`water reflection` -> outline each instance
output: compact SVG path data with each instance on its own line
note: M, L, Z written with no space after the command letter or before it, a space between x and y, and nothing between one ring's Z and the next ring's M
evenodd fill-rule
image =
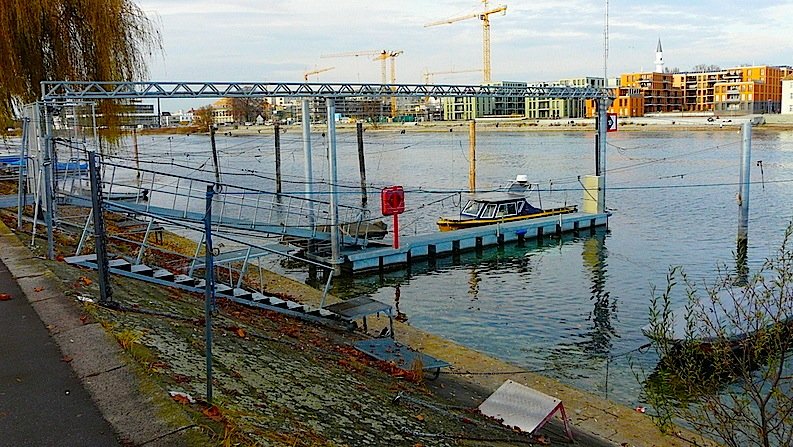
M616 332L611 320L616 316L617 309L616 301L612 300L610 292L606 287L607 273L607 250L605 246L605 233L595 235L583 242L583 250L582 254L583 262L589 273L591 284L591 294L590 299L593 303L594 307L587 320L591 322L591 326L587 332L587 339L576 344L592 356L604 356L610 354L612 347L612 338L617 336Z
M582 265L589 281L589 299L592 304L592 308L585 317L587 324L582 326L579 332L572 337L567 338L550 350L546 358L546 368L552 370L555 376L573 379L593 378L596 387L601 386L601 379L605 380L605 375L601 378L605 360L612 352L614 339L619 337L612 320L617 318L617 304L607 285L608 276L607 267L608 252L605 245L607 232L603 231L595 233L581 241L582 253Z

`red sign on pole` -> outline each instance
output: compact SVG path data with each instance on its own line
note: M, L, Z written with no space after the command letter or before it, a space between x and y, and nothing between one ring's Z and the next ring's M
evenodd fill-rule
M402 186L392 186L381 189L381 211L384 216L393 215L393 247L398 250L399 247L399 224L398 215L404 212L405 208L404 191Z
M387 187L381 190L381 209L384 216L400 214L404 212L405 208L404 191L402 186L390 186L392 187Z

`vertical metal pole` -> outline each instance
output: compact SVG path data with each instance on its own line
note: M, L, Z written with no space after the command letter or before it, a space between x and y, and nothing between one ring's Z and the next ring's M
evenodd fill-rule
M603 195L604 199L603 207L605 210L606 167L607 127L607 111L609 99L606 95L598 98L598 145L599 163L597 175L602 176L601 188L605 191Z
M314 215L313 190L313 178L312 155L311 135L310 130L311 129L309 99L302 99L302 125L303 137L304 159L304 166L305 188L306 198L308 201L308 214L309 224L313 229L315 224Z
M212 394L212 314L214 310L215 292L214 276L213 253L211 234L212 228L211 214L214 190L212 185L207 185L206 194L206 207L204 220L205 232L205 341L206 374L207 376L206 388L207 400L211 405L213 399Z
M276 193L280 195L282 192L281 162L280 139L280 123L276 122L274 124L274 134L275 156L275 164L276 186ZM280 199L280 196L276 197Z
M107 256L103 212L102 187L100 173L97 164L97 154L93 151L89 151L88 156L93 218L96 255L96 261L98 272L100 295L100 304L107 305L112 302L112 290L109 283L109 277L108 273L109 269Z
M154 218L150 218L145 233L144 237L142 241L141 246L138 253L136 257L136 264L141 264L148 238L152 230L154 222Z
M737 260L738 282L745 282L748 271L747 267L748 245L749 196L750 192L751 170L751 145L752 131L751 124L748 120L743 126L742 133L742 151L741 166L739 180L740 187L737 198L739 207L739 220L737 240Z
M214 124L210 124L210 133L211 145L213 161L213 167L214 167L216 187L219 188L220 186L220 173L217 153L216 149L215 136L215 129Z
M362 195L361 200L362 207L366 207L368 202L366 182L366 173L364 149L363 134L363 126L361 122L357 122L356 127L358 151L358 156L360 176L361 192Z
M594 140L594 145L595 151L594 155L595 165L595 174L596 176L600 176L600 153L599 134L596 134Z
M469 192L472 193L476 191L476 123L474 119L469 122Z
M22 137L19 160L18 170L18 199L17 222L17 229L21 228L22 224L22 220L23 210L26 205L26 184L25 179L28 175L27 160L27 147L29 140L30 118L28 117L23 118Z
M92 121L93 131L94 143L95 151L99 151L100 150L99 143L98 131L97 127L96 118L95 104L91 102L92 116Z
M52 155L53 145L52 128L49 121L46 105L44 105L45 109L45 136L44 159L43 168L44 166L44 185L46 208L45 220L47 227L47 243L48 247L47 254L48 259L54 260L54 237L53 233L54 213L54 202L53 198L54 192L52 179L53 177Z
M329 165L329 185L331 225L330 229L331 235L331 264L334 269L334 275L338 275L341 273L339 261L340 250L338 213L337 180L336 138L335 117L335 102L332 98L327 100L328 151Z
M399 221L398 214L396 213L394 214L393 215L393 248L395 249L399 249Z
M133 128L132 132L133 140L134 155L136 168L137 169L136 178L140 178L141 176L140 172L139 153L137 133L137 129Z

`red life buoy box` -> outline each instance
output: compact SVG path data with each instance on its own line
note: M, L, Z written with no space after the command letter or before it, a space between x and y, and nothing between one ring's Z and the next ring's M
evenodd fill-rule
M381 208L383 216L396 215L403 213L405 209L404 191L402 186L390 186L392 187L387 187L381 190Z

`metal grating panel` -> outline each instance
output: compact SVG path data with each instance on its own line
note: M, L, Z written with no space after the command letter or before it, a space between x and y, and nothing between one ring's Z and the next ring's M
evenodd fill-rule
M390 316L392 308L390 305L381 302L367 297L362 296L339 302L325 307L329 311L333 312L340 315L345 319L352 320L374 314L383 313Z
M364 340L353 343L353 346L360 351L378 360L389 362L393 362L397 367L404 370L411 370L417 359L421 359L422 369L427 370L437 369L450 366L449 363L435 358L426 354L413 350L406 346L400 344L389 338L377 338L379 339Z
M479 406L480 413L496 419L502 420L504 425L518 428L524 432L533 433L548 421L561 406L562 401L508 379L490 396Z

